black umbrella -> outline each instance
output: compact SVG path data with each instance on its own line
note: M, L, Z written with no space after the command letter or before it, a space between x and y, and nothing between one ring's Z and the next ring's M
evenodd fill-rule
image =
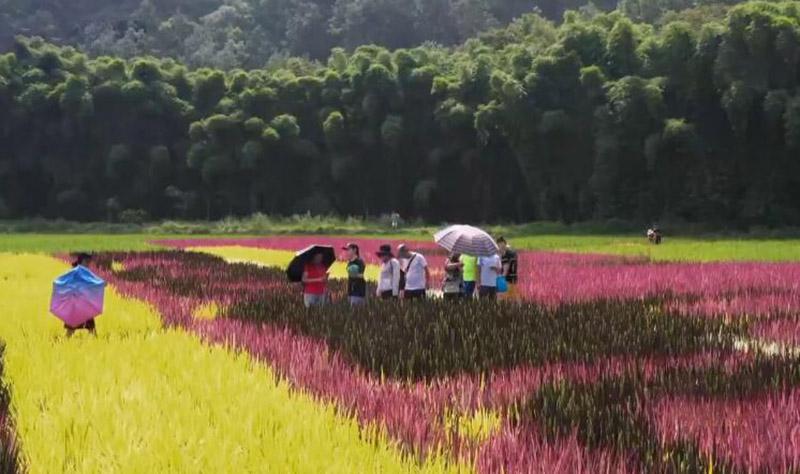
M301 282L304 269L307 263L311 261L315 255L320 254L323 256L323 264L327 269L335 262L336 258L333 246L313 245L295 253L295 256L289 264L286 273L290 282Z

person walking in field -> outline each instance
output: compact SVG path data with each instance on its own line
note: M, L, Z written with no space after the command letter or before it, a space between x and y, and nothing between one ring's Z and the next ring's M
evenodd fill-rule
M376 293L379 298L384 299L392 299L400 297L400 288L401 270L399 261L392 255L391 245L381 245L379 250L376 254L381 260L381 264L380 271Z
M461 255L457 253L451 253L445 262L445 273L442 290L443 290L444 299L449 300L462 298L464 296L463 289L463 264L460 260Z
M410 251L405 244L398 245L398 255L401 260L401 268L403 273L401 277L401 298L410 300L417 299L425 299L427 290L430 286L430 273L426 259L421 253Z
M478 291L480 299L486 299L493 300L497 298L497 278L502 275L503 270L502 266L501 257L497 254L494 255L481 257L478 258L478 273L480 278Z
M323 306L326 301L326 289L328 278L328 271L323 262L324 256L320 253L316 253L304 267L302 275L302 280L304 296L304 305L308 308L316 306Z
M504 276L508 285L508 290L505 294L505 297L509 299L514 299L518 296L517 287L518 277L517 279L518 256L516 252L510 248L505 238L501 236L497 240L502 267L502 276Z
M364 304L366 300L366 285L365 274L366 266L360 255L360 250L358 245L354 243L349 243L342 249L347 251L347 266L348 282L347 289L349 302L351 306L356 306Z
M469 255L463 254L459 257L459 260L462 265L463 285L462 285L464 296L468 299L472 299L476 291L477 271L477 257Z
M87 321L79 325L71 326L65 323L64 327L66 331L66 336L70 337L78 330L87 330L91 335L96 336L96 325L95 318L92 318ZM71 267L76 268L80 266L84 266L91 260L91 255L84 253L78 253Z

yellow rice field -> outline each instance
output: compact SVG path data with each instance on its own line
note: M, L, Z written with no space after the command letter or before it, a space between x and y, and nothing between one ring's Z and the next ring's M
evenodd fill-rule
M97 320L98 338L81 333L68 340L59 322L47 312L52 279L68 268L61 262L48 256L0 254L0 297L4 309L0 324L0 340L6 344L4 378L12 394L12 412L25 466L30 473L132 473L307 472L312 473L395 472L440 472L453 468L434 458L422 466L402 454L382 435L362 430L354 420L340 416L334 408L293 391L269 370L246 355L204 345L197 338L177 330L163 330L157 313L139 301L124 298L108 288L105 314Z

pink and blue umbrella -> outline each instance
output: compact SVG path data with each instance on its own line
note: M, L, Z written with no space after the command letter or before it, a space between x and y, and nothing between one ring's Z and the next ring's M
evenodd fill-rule
M56 279L53 284L53 291L51 300L50 311L70 327L77 327L98 316L103 312L105 281L97 276L84 266L80 265Z

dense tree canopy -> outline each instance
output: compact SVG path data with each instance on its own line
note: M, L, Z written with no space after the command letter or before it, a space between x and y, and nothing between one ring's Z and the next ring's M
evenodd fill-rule
M417 46L427 41L448 45L460 43L482 31L505 24L522 14L538 11L551 20L559 20L565 9L582 7L587 0L114 0L0 0L0 49L11 42L16 35L39 36L57 44L73 45L90 54L129 57L150 54L161 57L172 57L190 66L230 69L238 67L257 68L290 55L307 56L313 59L324 59L333 47L340 46L351 49L364 44L378 44L391 49ZM614 9L617 0L595 0L595 5L602 9Z
M800 224L800 1L775 3L751 2L733 7L722 21L705 21L701 28L681 20L658 26L634 22L620 12L597 14L569 12L558 26L536 15L526 15L505 28L485 33L452 50L431 45L391 50L376 46L333 50L324 65L293 59L266 69L240 70L190 69L171 59L97 57L37 40L19 39L0 60L0 214L7 216L59 216L73 218L114 218L124 210L142 210L154 217L218 217L226 214L316 212L370 215L392 210L433 220L576 220L618 218L645 221L664 218L766 225Z

